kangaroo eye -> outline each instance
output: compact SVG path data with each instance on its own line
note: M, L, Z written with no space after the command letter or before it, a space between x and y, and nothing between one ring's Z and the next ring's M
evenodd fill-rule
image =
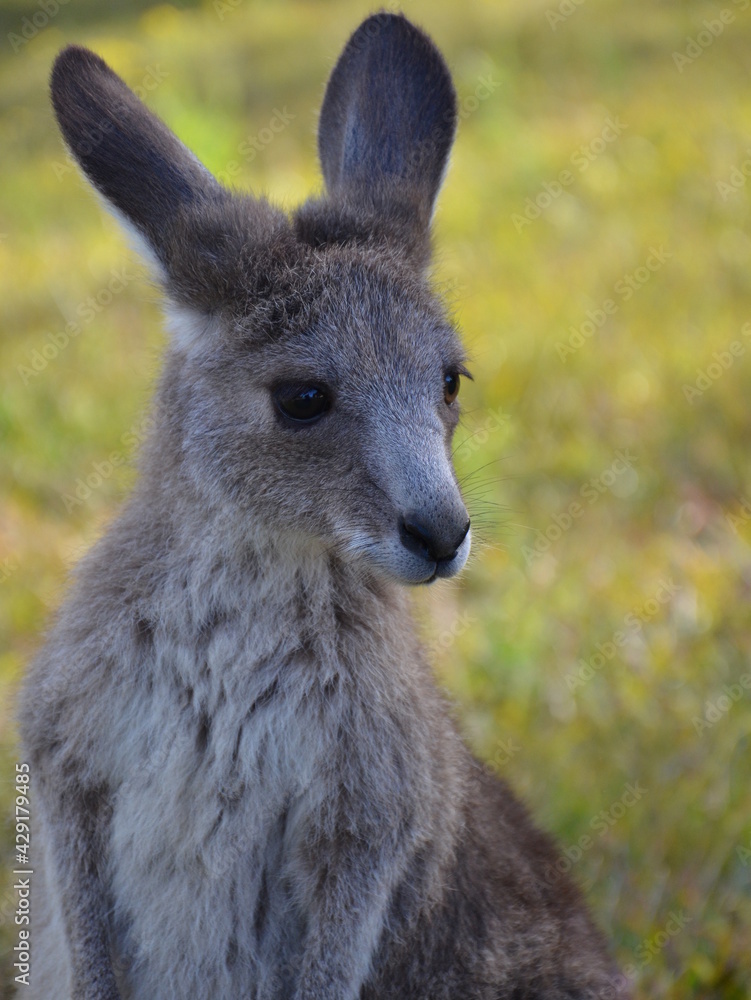
M451 405L456 399L458 395L460 384L460 378L458 373L454 372L448 372L444 377L444 398L447 405Z
M330 397L324 388L316 386L292 386L286 385L275 389L274 396L276 403L283 415L296 422L309 423L315 421L326 413L330 407Z

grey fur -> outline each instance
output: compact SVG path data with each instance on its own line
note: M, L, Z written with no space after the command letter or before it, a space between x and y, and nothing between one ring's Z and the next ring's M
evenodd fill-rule
M85 1000L272 1000L372 1000L376 998L608 1000L627 993L571 881L555 873L556 851L504 784L489 776L462 744L415 637L404 586L459 572L469 549L465 510L449 457L458 405L445 396L445 375L463 370L463 351L426 279L430 216L455 130L455 98L447 68L431 41L402 17L379 13L357 29L330 81L320 123L320 151L329 191L288 218L260 200L228 194L95 55L77 47L62 52L53 71L52 95L62 133L89 178L145 243L164 284L174 338L166 357L138 485L117 520L79 566L71 591L26 680L20 719L36 790L33 983L28 997ZM274 393L288 384L326 386L332 406L316 423L296 424L278 410Z

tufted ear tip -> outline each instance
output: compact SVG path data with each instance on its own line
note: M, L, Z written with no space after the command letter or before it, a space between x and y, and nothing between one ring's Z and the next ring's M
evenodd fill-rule
M101 74L115 76L103 59L90 50L82 46L71 44L62 49L54 61L51 76L51 90L54 103L57 96L61 95L69 85L85 85L86 80Z

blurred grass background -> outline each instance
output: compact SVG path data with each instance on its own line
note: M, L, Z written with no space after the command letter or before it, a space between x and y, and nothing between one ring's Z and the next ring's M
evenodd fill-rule
M563 862L582 885L641 997L751 997L751 691L741 681L751 670L751 362L751 217L744 164L751 170L750 26L747 1L714 3L649 0L465 0L460 4L405 0L403 10L431 33L449 60L462 104L459 136L436 218L437 279L450 300L473 357L475 384L465 383L457 457L481 540L462 582L420 595L426 635L473 747L514 785L563 846ZM132 463L163 341L156 294L65 156L46 99L49 66L62 44L79 41L102 54L218 176L292 207L318 186L314 131L325 79L350 31L371 8L368 3L225 0L160 4L74 0L45 16L42 4L5 0L0 6L0 235L2 496L0 500L0 765L4 860L11 862L15 690L76 558L99 534L133 481ZM0 996L10 995L14 897L6 880L0 895ZM77 480L101 474L115 452L122 461L76 504ZM81 331L47 356L72 319ZM276 114L289 122L280 132L270 130Z

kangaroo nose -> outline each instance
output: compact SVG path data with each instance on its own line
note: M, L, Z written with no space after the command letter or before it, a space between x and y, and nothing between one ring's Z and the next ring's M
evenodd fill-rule
M461 529L457 530L455 526L442 530L437 527L430 527L413 514L408 514L400 522L400 536L402 543L409 551L435 562L448 561L455 557L470 528L470 522L468 518Z

